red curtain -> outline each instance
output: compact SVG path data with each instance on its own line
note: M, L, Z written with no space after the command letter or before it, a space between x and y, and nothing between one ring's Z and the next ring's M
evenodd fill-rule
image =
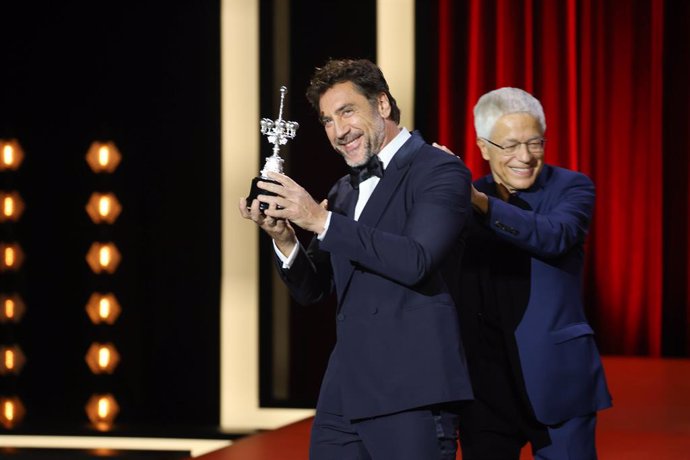
M432 116L438 124L437 140L461 154L476 178L489 171L475 144L471 108L482 93L501 86L517 86L533 93L543 103L547 121L547 162L581 171L593 178L597 188L596 209L588 242L585 293L590 320L596 326L600 346L605 353L659 355L666 354L687 355L690 348L688 250L682 250L682 261L672 268L665 264L664 228L677 219L685 229L681 248L688 249L688 212L687 183L688 131L685 127L685 151L668 146L664 128L669 118L687 120L688 100L683 100L679 111L665 110L664 101L673 102L673 95L663 92L672 72L687 73L687 45L678 44L678 39L690 42L687 20L687 6L675 10L660 0L542 0L439 0L427 16L436 22L438 55L433 57L437 75L437 113ZM666 209L662 203L670 190L665 181L665 167L679 166L672 156L685 159L681 171L685 197L678 201L680 209ZM669 291L683 294L681 298L665 298L664 270L682 270L682 282ZM674 43L664 43L670 27L674 28ZM685 47L680 56L672 55L678 46ZM678 88L690 84L687 78Z

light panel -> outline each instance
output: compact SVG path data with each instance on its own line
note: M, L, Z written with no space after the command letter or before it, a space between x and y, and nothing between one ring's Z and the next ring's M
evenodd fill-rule
M4 294L0 294L0 323L17 323L21 321L26 309L24 302L20 295L16 293L12 294Z
M110 431L113 427L114 421L120 409L117 402L112 394L107 393L105 394L93 394L85 406L85 410L88 418L96 429L100 431Z
M19 398L15 396L8 397L0 397L0 425L7 429L11 429L18 425L23 419L25 415L25 409L23 404Z
M19 143L16 139L0 139L0 171L11 170L17 170L20 166L24 157L24 153Z
M121 256L120 252L114 243L110 242L100 243L102 242L94 242L90 248L86 256L86 259L93 272L97 274L106 273L111 274L115 272L121 261Z
M113 224L121 212L122 208L120 203L116 196L112 193L104 193L94 192L91 196L85 208L92 221L97 224L105 223L108 224Z
M24 210L24 203L18 192L14 191L8 192L0 191L0 223L11 222L17 222L21 216Z
M21 371L26 361L25 357L20 347L16 345L0 346L0 375L18 375Z
M94 374L112 374L119 363L120 359L119 353L112 343L93 343L87 352L85 359L89 367Z
M93 172L98 173L111 173L115 171L121 161L122 157L119 150L116 146L114 142L110 141L104 142L98 141L94 141L87 152L86 156L86 160Z
M111 325L115 323L121 312L120 304L113 293L93 293L88 300L86 307L86 311L93 324L106 324Z
M18 243L6 243L0 242L0 272L15 271L19 270L24 260L24 253L21 247Z

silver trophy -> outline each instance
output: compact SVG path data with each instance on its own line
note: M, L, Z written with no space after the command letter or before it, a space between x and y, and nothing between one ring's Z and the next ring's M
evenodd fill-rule
M279 183L267 177L267 172L274 172L283 173L283 160L279 155L280 146L287 144L288 140L294 138L299 127L299 123L292 121L286 121L282 118L285 94L288 92L286 86L281 86L280 91L281 95L278 119L274 120L264 118L260 121L261 133L267 136L270 143L273 144L273 152L271 156L266 158L264 167L260 172L260 176L253 178L250 193L247 199L247 205L250 207L252 202L259 194L272 195L276 194L258 188L256 184L259 180L278 184ZM268 204L260 201L260 209L264 210L268 208Z

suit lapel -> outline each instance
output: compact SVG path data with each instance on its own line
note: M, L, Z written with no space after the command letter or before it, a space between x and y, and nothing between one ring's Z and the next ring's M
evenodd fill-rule
M370 226L376 226L389 202L402 182L408 171L415 154L425 141L415 132L396 153L385 170L384 176L379 182L363 210L358 221Z
M408 171L415 154L424 143L420 135L415 132L393 157L385 171L384 176L378 184L363 210L358 221L366 225L376 227L386 207L399 187ZM339 302L338 311L342 306L342 300L345 296L351 282L355 267L350 259L341 257L331 259L334 264L333 268L341 282L336 284ZM348 182L340 186L344 195L339 207L343 210L348 217L354 218L354 210L358 196L358 190L353 190Z

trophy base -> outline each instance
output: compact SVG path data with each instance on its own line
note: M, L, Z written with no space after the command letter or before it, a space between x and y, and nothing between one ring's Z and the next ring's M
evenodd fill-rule
M258 188L257 183L259 181L269 182L275 184L280 185L280 183L276 181L270 179L264 178L259 176L252 179L250 192L246 199L247 201L247 207L251 207L252 202L258 195L262 194L264 195L275 196L276 194L272 192ZM268 203L260 202L259 205L259 209L262 211L266 210L269 207Z

